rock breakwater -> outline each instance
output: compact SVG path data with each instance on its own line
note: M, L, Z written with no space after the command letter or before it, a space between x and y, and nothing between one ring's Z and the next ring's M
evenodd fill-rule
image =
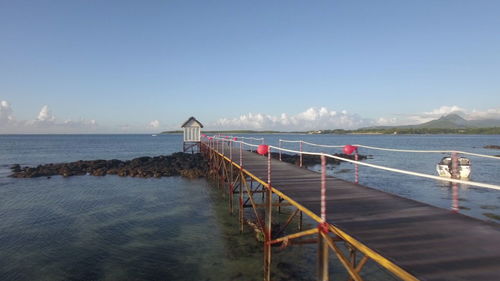
M34 167L22 167L18 164L11 166L12 173L9 177L20 178L48 177L58 175L66 177L80 175L89 175L98 176L113 175L133 177L148 178L154 177L158 178L162 177L181 176L188 178L197 178L205 176L207 172L208 166L206 161L201 154L191 154L179 152L168 156L145 157L141 157L125 161L115 159L109 160L100 160L80 161L64 163L53 163L41 165Z

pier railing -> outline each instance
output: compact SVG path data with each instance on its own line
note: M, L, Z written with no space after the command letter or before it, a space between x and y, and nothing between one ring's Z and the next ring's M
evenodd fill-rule
M452 183L454 192L454 201L459 199L455 196L458 184L463 184L496 190L500 190L500 185L457 179L457 165L458 153L462 154L495 159L500 159L494 156L453 150L414 150L383 148L363 145L349 145L357 154L357 148L375 149L398 152L433 153L451 153L453 161L452 179L438 176L368 163L343 157L327 153L307 151L303 150L304 145L316 146L326 148L345 148L347 145L325 145L296 140L279 140L279 146L265 145L262 139L260 144L246 143L242 137L230 137L214 136L205 138L202 143L211 154L211 159L221 159L215 165L215 169L223 174L218 181L229 182L230 200L236 188L236 182L239 178L240 210L242 205L242 194L246 192L248 196L260 226L265 237L264 249L265 273L265 280L270 280L270 273L271 245L278 243L288 244L290 240L317 233L321 239L317 239L319 247L319 280L328 280L328 247L333 250L353 280L362 280L359 273L369 257L370 258L404 280L416 280L416 278L390 261L365 246L341 230L326 222L326 159L330 158L354 164L356 168L355 182L358 183L358 165L394 173ZM303 165L302 154L321 157L321 183L319 187L321 191L321 210L319 215L309 211L272 185L272 168L271 164L272 152L279 152L279 160L281 160L281 152L301 155L299 166ZM278 196L278 207L282 200L286 200L296 207L300 214L304 213L319 223L317 228L273 239L270 230L272 199L273 194ZM256 151L262 154L267 154L267 180L255 177L244 171L245 163L244 154L247 150ZM248 188L246 176L258 182L262 188L261 193L266 194L264 205L266 209L265 219L261 220L256 210L258 206L252 196L256 191ZM335 243L336 238L366 255L357 265L356 258L350 260L344 256ZM300 144L299 150L288 149L281 147L284 142ZM234 181L233 175L234 169L240 172ZM458 204L454 204L453 209L458 212ZM288 219L287 224L297 214L295 213ZM335 237L328 236L328 232L334 233ZM241 211L240 213L240 225L242 224ZM225 167L228 162L230 167Z
M341 157L330 154L318 152L308 152L303 150L301 145L299 150L286 149L281 147L281 143L296 143L319 147L330 148L343 148L348 145L330 145L318 144L297 140L285 140L279 139L280 147L269 146L281 152L286 152L303 155L324 155L327 157L359 165L396 173L431 179L453 183L466 184L472 186L487 188L491 189L500 190L500 185L456 179L457 178L448 178L422 173L372 164ZM385 151L415 153L439 153L456 154L454 158L458 158L458 154L468 155L478 157L500 160L500 157L489 155L468 152L456 150L420 150L398 149L376 147L357 144L350 145L356 148L355 152L357 152L358 148L362 148Z

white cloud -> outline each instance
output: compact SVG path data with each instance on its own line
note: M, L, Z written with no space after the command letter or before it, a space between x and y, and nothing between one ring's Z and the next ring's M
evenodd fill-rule
M36 121L45 122L51 122L55 121L56 118L55 117L52 113L52 112L47 105L44 105L40 111L37 118L36 117Z
M495 108L497 109L490 109L483 111L479 111L475 110L475 109L468 113L468 117L472 120L485 119L500 119L500 108Z
M7 101L2 100L1 102L0 100L0 124L6 124L14 121L13 112L13 111L10 105Z
M415 123L422 123L430 121L434 119L440 118L442 116L447 115L453 113L458 113L462 115L466 112L466 110L456 105L452 105L454 106L442 106L436 109L432 110L428 112L424 112L417 114L409 116L409 119L413 121Z
M238 118L221 118L215 123L215 127L222 129L251 129L262 130L266 129L275 130L304 130L325 129L340 128L349 129L371 125L372 121L362 118L356 114L351 114L344 110L340 112L334 111L324 107L317 108L311 107L304 111L295 115L290 115L283 113L277 116L258 113L249 113Z
M265 130L298 131L329 129L353 129L371 126L389 126L418 124L429 121L450 113L458 113L463 117L470 120L487 119L500 119L500 108L493 108L485 110L469 110L456 105L444 105L435 109L418 113L401 114L370 119L344 110L331 110L326 107L312 107L296 114L283 113L277 114L250 113L235 117L222 118L209 125L210 129L242 129ZM83 119L75 120L68 119L63 121L55 117L48 105L43 106L36 117L30 120L18 120L14 115L14 111L9 102L0 99L0 133L82 133L105 132L144 132L162 127L176 129L178 124L163 124L158 120L153 120L146 125L148 126L127 124L123 126L108 127L99 125L96 120Z
M69 120L65 120L63 123L59 124L58 125L75 128L93 128L98 126L97 121L93 119L91 120L82 119L74 121L75 120L67 119Z
M425 115L434 116L440 116L450 114L456 112L461 112L466 110L456 105L452 105L454 106L442 106L429 112L424 112Z
M376 119L374 123L375 125L380 126L391 126L398 125L401 120L399 120L396 118L395 117L389 118L379 117L381 118Z
M31 120L16 120L13 114L13 109L7 101L1 101L0 104L0 129L0 133L77 133L94 132L99 127L96 120L85 120L87 119L73 120L69 119L61 122L57 120L48 106L44 105L39 112L36 118Z
M374 119L364 118L356 114L349 113L345 110L339 111L330 110L325 107L312 107L295 115L290 115L286 113L282 113L278 115L271 115L259 113L249 113L236 118L221 118L214 123L212 127L223 130L234 129L271 130L294 131L314 130L329 129L354 129L362 127L377 126L387 126L410 125L419 124L439 118L444 115L452 113L457 113L466 119L500 119L500 108L481 111L475 110L471 111L455 105L449 106L445 105L430 111L425 111L420 113L408 114L400 114L390 117L381 117Z
M396 117L384 117L378 118L375 122L376 125L412 125L424 123L433 120L437 119L441 117L449 114L454 113L459 115L465 119L469 120L490 119L500 119L500 108L496 108L484 110L470 110L454 105L449 106L445 105L440 107L432 110L419 113L409 114L400 114Z
M159 128L160 126L160 121L158 120L154 120L150 122L148 126L148 128Z

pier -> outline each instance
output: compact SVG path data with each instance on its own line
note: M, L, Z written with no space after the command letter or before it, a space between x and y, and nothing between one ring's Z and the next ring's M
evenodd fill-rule
M209 162L210 176L227 196L230 213L238 214L239 228L243 230L245 219L245 208L250 208L264 239L263 280L271 280L271 269L273 245L284 247L309 243L318 244L318 280L335 280L335 274L330 275L328 264L329 258L334 255L345 268L351 280L362 280L362 269L370 259L401 280L500 280L500 225L469 217L450 210L443 209L364 186L355 182L344 181L326 174L325 155L320 153L310 153L321 158L322 173L318 173L298 166L273 159L270 152L292 152L282 148L248 143L240 138L205 137L201 142L201 151ZM278 230L272 228L273 212L280 212L284 205L294 210ZM303 215L318 223L314 228L304 230L302 225ZM251 151L262 148L268 149L266 157ZM498 189L496 185L477 183L478 186ZM460 183L460 179L449 179L453 184ZM344 159L357 165L363 163Z

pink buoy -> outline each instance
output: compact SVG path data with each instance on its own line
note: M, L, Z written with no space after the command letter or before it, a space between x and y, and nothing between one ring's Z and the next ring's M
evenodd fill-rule
M239 139L236 137L234 137L233 140L236 141Z
M208 137L209 140L212 140L214 138L212 137Z
M203 137L204 137L208 136L205 134L200 135Z
M357 147L352 145L345 145L343 149L344 154L348 154L349 155L353 153L353 152L357 150Z
M262 145L259 145L257 149L257 153L261 155L265 155L267 154L269 150L269 146L264 144L260 144Z

